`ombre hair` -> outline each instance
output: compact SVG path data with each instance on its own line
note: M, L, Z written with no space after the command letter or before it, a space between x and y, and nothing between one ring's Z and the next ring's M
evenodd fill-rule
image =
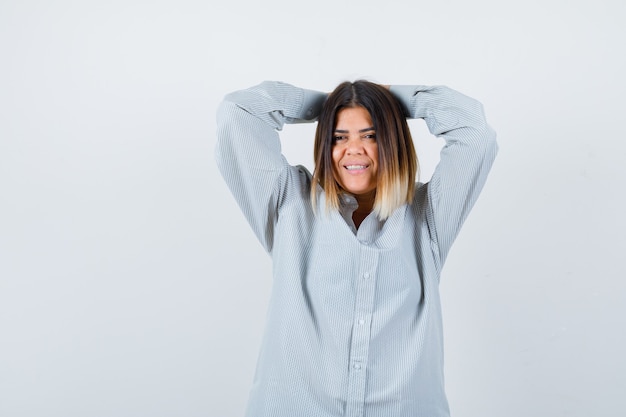
M333 138L339 111L345 108L362 107L369 112L375 130L378 153L378 168L376 192L373 210L381 220L388 218L396 208L412 201L414 195L416 176L418 172L418 162L411 135L402 106L386 87L368 81L360 80L353 82L343 82L330 94L325 102L318 119L318 123L315 135L314 152L315 167L311 189L311 197L314 209L317 203L317 184L325 190L326 211L340 208L340 194L345 193L335 177L332 151L334 143Z

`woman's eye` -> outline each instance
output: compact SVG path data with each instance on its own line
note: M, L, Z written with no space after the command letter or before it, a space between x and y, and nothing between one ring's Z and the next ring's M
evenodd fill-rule
M347 138L344 136L334 136L333 140L335 141L339 141L344 140Z
M367 134L369 135L365 135L364 138L368 139L372 139L374 140L376 139L376 135L374 134Z

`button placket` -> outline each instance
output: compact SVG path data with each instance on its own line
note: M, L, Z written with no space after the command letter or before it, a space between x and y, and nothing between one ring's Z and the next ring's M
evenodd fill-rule
M370 339L370 329L371 315L373 311L373 307L375 288L375 275L379 254L375 249L362 245L360 249L359 266L359 279L355 281L356 298L355 303L352 335L350 347L350 355L347 411L346 416L361 416L363 411L366 383L366 373Z

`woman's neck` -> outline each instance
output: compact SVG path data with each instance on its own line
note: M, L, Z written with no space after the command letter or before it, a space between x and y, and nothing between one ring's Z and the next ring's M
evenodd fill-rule
M366 194L356 195L354 196L357 201L358 206L352 214L352 218L356 228L358 229L363 220L372 212L376 194L374 189L373 191Z

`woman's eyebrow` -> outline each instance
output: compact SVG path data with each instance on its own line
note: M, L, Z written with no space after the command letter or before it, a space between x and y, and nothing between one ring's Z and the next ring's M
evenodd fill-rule
M357 132L361 133L373 130L375 130L374 127L369 127L367 128L361 129ZM348 132L350 131L346 130L335 129L335 132L338 133L350 133Z

